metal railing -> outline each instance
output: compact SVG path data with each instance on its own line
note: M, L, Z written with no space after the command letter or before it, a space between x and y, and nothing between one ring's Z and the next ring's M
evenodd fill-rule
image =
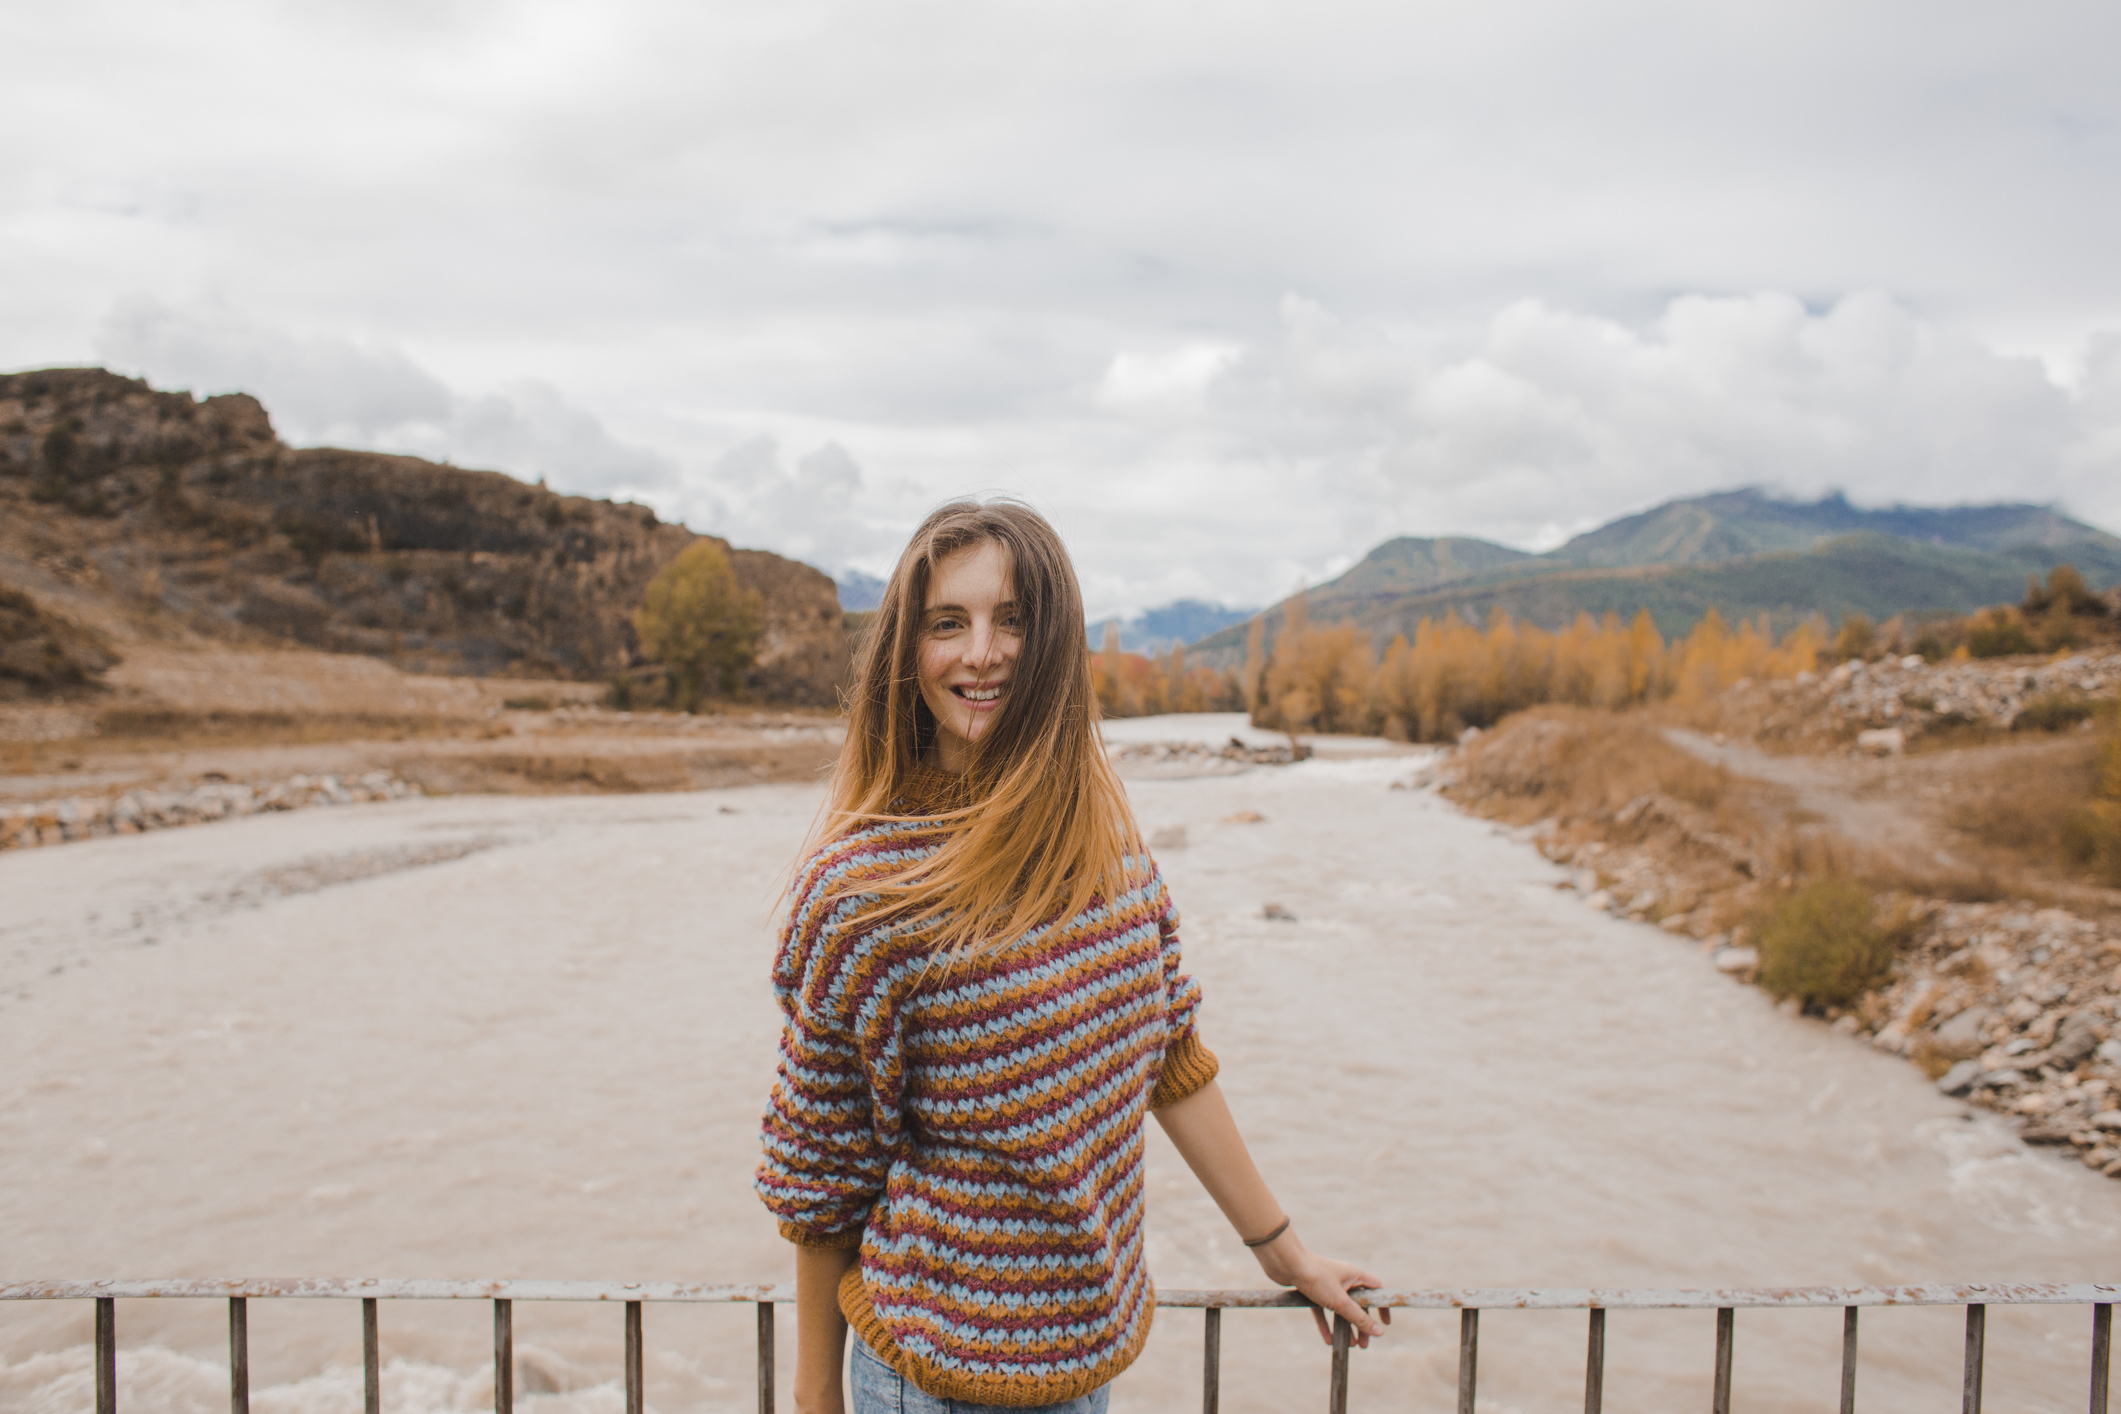
M775 1414L774 1307L796 1299L790 1285L337 1279L0 1282L0 1300L94 1300L96 1414L117 1412L115 1301L138 1298L222 1299L228 1301L231 1414L249 1414L248 1300L255 1298L359 1299L362 1311L365 1414L381 1414L378 1303L382 1300L484 1300L493 1303L495 1414L513 1414L513 1302L520 1301L623 1303L625 1414L645 1414L641 1317L644 1303L755 1304L759 1414ZM1455 1309L1461 1312L1456 1414L1474 1414L1481 1313L1492 1310L1585 1310L1588 1316L1584 1411L1602 1414L1606 1320L1608 1311L1716 1310L1711 1414L1729 1414L1736 1311L1761 1308L1842 1308L1841 1414L1855 1410L1859 1309L1868 1306L1964 1306L1966 1314L1961 1414L1981 1414L1986 1309L1992 1305L2080 1305L2092 1308L2089 1414L2107 1414L2113 1304L2121 1284L1745 1288L1697 1290L1595 1289L1367 1290L1358 1294L1366 1306L1385 1309ZM1203 1414L1219 1414L1221 1313L1235 1309L1306 1308L1305 1300L1288 1290L1159 1290L1157 1306L1204 1310ZM1352 1327L1334 1318L1327 1398L1329 1414L1346 1414Z

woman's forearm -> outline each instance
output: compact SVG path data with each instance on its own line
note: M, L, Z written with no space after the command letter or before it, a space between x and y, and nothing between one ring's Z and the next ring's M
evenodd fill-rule
M1317 1256L1305 1246L1253 1161L1218 1085L1212 1081L1184 1100L1154 1112L1176 1148L1272 1280L1294 1287L1317 1307L1348 1319L1362 1345L1382 1332L1382 1322L1350 1296L1351 1289L1378 1286L1376 1278L1360 1267ZM1331 1339L1322 1312L1318 1318L1321 1338Z
M797 1358L793 1393L797 1414L844 1414L845 1402L842 1376L847 1325L838 1305L837 1293L841 1279L858 1258L857 1248L797 1247Z
M1247 1149L1217 1082L1211 1081L1186 1099L1153 1112L1179 1153L1241 1237L1254 1240L1271 1232L1285 1216Z

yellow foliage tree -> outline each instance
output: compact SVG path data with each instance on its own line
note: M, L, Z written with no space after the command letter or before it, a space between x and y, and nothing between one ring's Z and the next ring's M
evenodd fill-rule
M762 612L761 595L740 588L726 552L717 542L702 538L663 567L651 581L631 619L645 653L664 667L670 683L672 705L695 713L710 687L725 693L734 691L755 659Z

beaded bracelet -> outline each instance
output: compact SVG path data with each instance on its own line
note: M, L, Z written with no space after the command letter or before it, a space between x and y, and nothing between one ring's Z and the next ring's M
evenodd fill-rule
M1259 1248L1270 1244L1280 1237L1291 1227L1292 1219L1286 1216L1281 1223L1268 1234L1258 1239L1244 1240L1244 1245L1250 1248Z

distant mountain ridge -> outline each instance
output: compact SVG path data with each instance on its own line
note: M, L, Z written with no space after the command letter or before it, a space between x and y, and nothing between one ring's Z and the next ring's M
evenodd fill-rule
M2007 503L1975 506L1860 508L1837 493L1809 502L1783 500L1751 488L1669 502L1578 535L1556 550L1537 555L1465 537L1399 537L1376 546L1347 572L1307 593L1313 621L1353 620L1378 640L1413 631L1419 619L1451 612L1478 623L1496 610L1556 630L1583 612L1629 617L1646 608L1666 635L1684 633L1712 607L1730 618L1770 617L1785 624L1815 613L1834 621L1856 612L1879 620L1899 613L1961 613L2020 597L2028 575L2071 562L2096 586L2121 581L2121 538L2043 506ZM1200 661L1220 666L1242 661L1244 629L1232 627L1193 645ZM1267 611L1270 634L1279 629L1285 602Z
M1229 626L1246 622L1257 613L1257 609L1228 607L1199 600L1186 599L1139 612L1131 618L1114 618L1088 624L1088 637L1092 647L1101 647L1107 622L1119 625L1122 651L1157 655L1174 647L1199 640Z

